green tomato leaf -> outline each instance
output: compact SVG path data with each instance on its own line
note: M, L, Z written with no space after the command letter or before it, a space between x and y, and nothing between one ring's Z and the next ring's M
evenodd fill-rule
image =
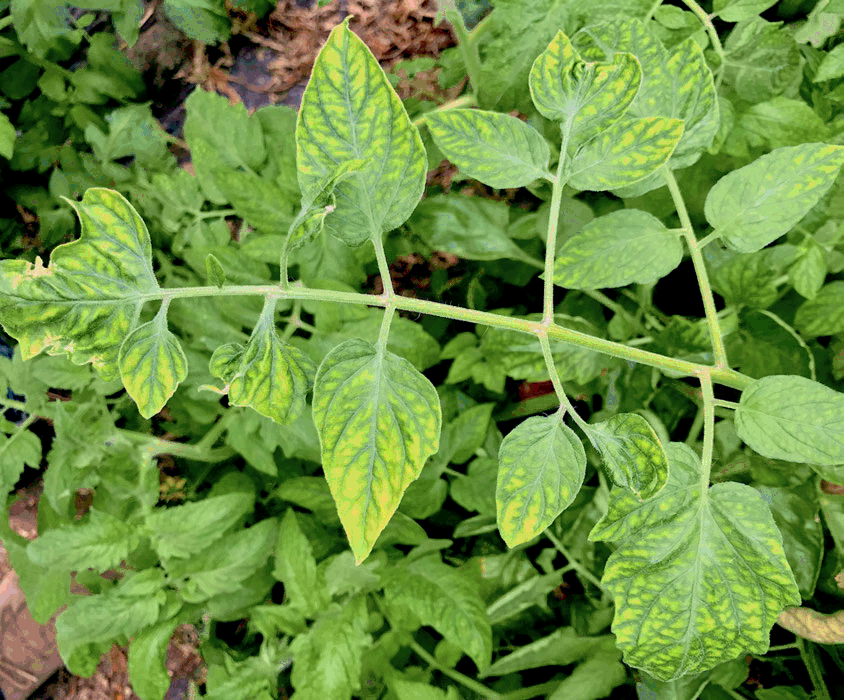
M370 552L378 536L392 516L409 484L418 477L427 458L437 452L442 420L438 395L432 384L405 359L364 341L353 339L340 344L328 353L317 371L313 401L313 414L321 445L323 469L357 563L362 562Z
M628 671L620 661L621 654L615 647L614 640L608 640L596 650L567 677L563 681L552 694L548 696L548 700L598 700L609 697L613 690L617 687L625 684L628 678Z
M813 299L818 293L822 287L827 273L826 253L818 244L810 243L808 248L802 256L792 267L789 271L789 279L797 292L802 296L808 299Z
M760 378L743 391L735 417L735 424L738 436L755 451L766 457L794 462L832 466L844 463L844 395L810 379L798 376L774 376Z
M776 3L776 0L715 0L713 4L714 13L727 22L739 22L757 16Z
M623 118L616 122L578 150L572 159L569 168L568 185L580 190L610 190L630 185L648 176L666 163L682 137L683 131L683 120L658 117L651 117L643 119Z
M177 626L182 622L177 616L142 630L130 643L128 657L129 678L133 689L141 698L163 698L167 693L172 683L167 671L166 664L168 646Z
M633 209L623 209L594 219L566 239L558 250L554 271L554 284L571 289L596 289L625 286L632 283L650 284L665 276L679 265L684 253L678 235L649 213Z
M807 300L798 308L795 318L795 325L804 336L811 337L834 335L844 332L844 281L834 281L821 288L814 298Z
M414 561L396 567L386 575L384 593L389 606L409 610L424 624L433 627L448 640L464 651L475 663L479 670L483 670L490 664L492 651L492 632L484 603L480 596L476 582L470 578L468 572L454 568L442 563L437 556L424 556Z
M23 260L0 260L0 324L20 343L22 358L29 359L43 351L56 355L66 353L75 364L91 363L105 380L118 376L118 352L120 345L133 328L146 295L157 292L159 288L152 267L150 238L144 222L126 199L115 191L99 188L88 188L81 202L70 202L80 219L82 230L80 239L57 247L51 252L49 268L37 256L34 264Z
M480 677L502 676L530 669L551 666L565 666L576 662L591 654L596 648L607 643L615 643L611 635L588 637L578 635L573 627L563 627L552 633L499 658L482 673Z
M128 335L120 347L118 357L118 363L123 383L128 393L138 406L138 410L144 418L150 418L158 413L173 395L177 387L188 376L188 366L187 359L179 341L167 326L166 309L163 305L154 320L140 326Z
M67 570L83 570L91 568L101 571L118 566L139 543L139 537L135 528L122 520L103 511L92 508L88 520L80 524L71 525L47 531L28 546L27 552L32 562L38 565Z
M744 653L766 653L770 643L770 631L780 612L787 606L800 604L800 595L783 550L782 539L768 508L756 489L734 482L724 482L707 489L701 482L701 459L685 444L671 443L667 449L670 465L668 484L655 498L644 502L632 493L614 487L607 513L591 532L590 540L613 540L619 545L607 562L603 582L616 600L616 613L612 629L629 665L642 668L661 681L705 671Z
M576 434L563 423L560 415L556 413L550 416L528 418L505 437L499 449L499 467L496 497L498 527L503 539L511 548L533 539L549 526L563 510L571 504L581 487L585 476L586 458L583 446Z
M15 142L17 137L16 130L13 124L5 114L0 113L0 155L7 159L11 159L13 154Z
M325 229L349 245L359 245L368 239L397 227L406 221L421 198L424 189L427 165L426 153L419 134L375 58L362 41L348 29L348 20L334 29L319 54L304 94L297 124L297 153L299 184L304 195L321 187L326 177L349 160L366 161L366 165L335 188L336 208L325 220Z
M244 493L232 493L224 495L209 497L201 501L187 503L165 509L156 509L147 515L146 522L153 546L161 558L186 558L201 551L220 538L247 513L252 511L254 504L254 494Z
M740 252L753 252L761 249L786 233L811 210L831 188L844 161L844 147L825 144L804 144L797 146L780 148L762 156L748 165L725 175L709 191L705 204L705 217L729 248Z
M5 493L11 493L24 470L25 464L36 469L40 466L42 454L41 440L32 432L28 430L20 430L10 436L0 435L0 489L5 488Z
M230 406L247 406L282 425L289 424L296 421L305 409L305 397L315 375L315 364L304 352L282 341L277 332L274 319L275 299L268 299L247 344L240 354L236 344L227 344L217 349L211 359L210 370L214 375L226 382Z
M221 289L222 289L226 282L226 274L224 269L218 258L212 253L208 253L206 257L206 277L210 283L214 285Z
M538 179L548 177L548 167L550 155L548 144L539 132L518 118L505 114L476 110L454 109L426 115L426 123L437 145L446 157L466 175L497 189L515 188L525 186Z
M309 540L301 530L295 513L292 509L288 509L281 522L278 532L278 537L273 575L284 584L286 596L294 607L300 610L309 618L315 618L318 612L324 609L329 601L326 586L325 577L317 574L317 564Z
M607 65L583 62L578 55L567 36L561 31L533 64L529 79L532 98L537 110L548 119L560 123L565 142L577 146L588 141L616 122L623 116L636 96L642 81L642 70L637 59L631 54L617 53Z
M591 425L586 432L587 436L602 456L606 467L614 483L630 490L640 498L646 500L658 494L667 482L669 471L668 459L658 437L649 423L642 416L632 413L614 415L609 420Z

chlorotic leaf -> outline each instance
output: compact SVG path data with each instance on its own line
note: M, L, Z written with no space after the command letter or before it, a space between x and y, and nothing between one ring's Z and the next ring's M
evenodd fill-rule
M437 145L446 157L465 174L491 187L499 189L522 187L540 178L547 177L550 154L547 142L535 129L517 118L506 114L476 110L454 109L426 115L426 123Z
M499 469L496 495L498 527L502 537L509 547L514 547L532 539L546 529L563 510L571 504L581 487L585 476L586 458L583 445L571 429L564 425L558 413L545 417L531 417L524 421L505 437L499 449Z
M687 445L672 442L667 448L670 467L668 483L658 495L643 503L634 493L614 488L608 511L589 536L593 540L615 540L619 546L608 559L602 583L615 596L616 612L612 630L628 664L646 671L661 681L707 671L720 663L746 653L764 654L770 645L770 630L783 608L800 603L800 596L783 548L782 539L766 503L754 488L735 482L719 483L710 488L702 483L700 459Z
M639 497L646 500L657 494L667 483L669 471L668 458L654 430L642 416L632 413L624 413L613 416L608 420L590 425L586 435L599 451L614 483L630 490Z
M140 539L135 528L121 520L105 512L92 508L87 522L49 530L28 546L27 551L30 558L35 564L67 570L83 570L91 568L101 571L118 566L138 544Z
M538 56L531 69L529 82L533 102L540 114L553 121L560 122L566 142L575 145L585 143L613 124L624 115L636 96L642 81L642 70L637 59L631 54L618 52L608 64L586 63L580 58L566 35L560 31L544 52Z
M211 372L226 382L230 406L247 406L283 425L295 422L305 409L305 397L315 374L315 364L303 351L282 341L277 332L274 319L275 300L269 298L247 344L241 353L237 355L237 348L232 344L221 346L212 357L210 365Z
M337 346L326 355L316 374L313 402L313 414L321 445L323 469L357 563L366 559L380 533L390 520L409 484L419 476L426 459L437 452L442 420L439 399L434 386L405 359L362 340L352 339Z
M775 375L760 378L743 391L735 416L737 435L755 451L766 457L794 462L832 466L844 463L844 395L810 379L794 375Z
M656 281L676 268L682 260L683 252L679 237L651 214L634 209L622 209L592 220L564 241L558 250L554 271L554 284L571 289L598 289L624 286L633 283L649 284Z
M405 608L412 612L423 624L432 626L446 639L464 651L475 663L480 671L490 665L492 650L492 630L477 584L469 577L468 572L459 570L442 563L437 556L426 556L407 564L395 567L385 578L385 598L391 607Z
M710 190L705 201L705 217L728 247L739 252L753 252L759 250L786 233L815 206L823 195L831 188L844 161L844 147L820 143L777 148L746 166L725 175Z
M648 176L666 163L683 135L683 121L678 119L657 117L638 119L624 117L616 122L578 150L572 159L569 169L568 184L579 190L610 190L630 185Z
M347 21L334 29L317 57L299 112L296 137L299 185L304 194L322 186L325 178L346 161L363 160L367 162L354 176L338 183L335 189L336 208L325 220L326 230L350 245L359 245L370 238L397 227L406 221L421 198L425 183L427 156L419 134L375 58L362 41L350 31Z
M71 202L81 222L82 232L80 239L57 247L51 253L49 268L37 257L34 264L23 260L0 260L0 323L11 336L18 340L23 358L28 360L43 351L56 355L66 353L75 364L91 363L105 380L118 376L118 350L123 340L132 330L145 297L159 289L153 270L150 238L144 222L125 198L117 192L101 188L88 188L81 202Z
M128 393L138 406L138 410L144 418L150 418L159 412L175 392L178 385L187 377L188 371L187 359L179 341L167 328L166 309L164 305L152 321L138 327L128 335L119 348L118 363L123 383Z

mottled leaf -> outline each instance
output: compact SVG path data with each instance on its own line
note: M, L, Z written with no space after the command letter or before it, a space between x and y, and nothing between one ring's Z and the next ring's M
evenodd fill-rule
M289 424L298 419L305 409L305 397L315 374L315 364L303 351L288 344L281 339L276 329L274 317L275 299L268 299L247 344L240 353L237 345L229 344L220 347L211 358L210 370L214 375L226 382L230 406L247 406L281 424Z
M477 585L470 577L469 573L443 564L436 556L425 556L410 563L395 567L385 579L385 598L390 605L408 609L425 625L430 625L448 640L464 651L481 671L489 665L492 652L492 631Z
M426 123L437 145L446 157L465 174L491 187L499 189L523 187L540 178L547 178L550 154L548 145L543 136L532 127L515 117L500 113L463 109L452 109L426 115Z
M145 225L135 210L123 196L114 191L100 188L88 188L81 202L70 202L80 219L82 232L79 240L59 246L52 251L48 268L37 256L34 264L23 260L0 260L0 322L8 333L19 342L23 359L30 359L44 350L53 355L66 353L75 364L91 363L106 380L118 376L118 350L123 340L133 329L141 306L148 295L157 292L159 287L152 269L150 238Z
M559 31L551 44L535 61L530 72L530 86L532 99L538 111L547 118L560 123L566 143L577 146L588 141L622 117L636 96L642 81L642 70L636 58L630 54L616 53L608 64L587 63L581 60L567 36Z
M775 376L760 378L743 391L735 417L736 432L753 450L766 457L800 463L834 465L844 463L844 395L803 376Z
M613 416L608 420L590 425L587 431L587 436L600 453L614 483L630 490L639 497L646 500L657 494L667 483L669 471L668 458L654 430L642 416L632 413L624 413Z
M814 298L806 301L798 308L794 322L799 331L806 337L812 337L834 335L844 332L844 281L834 281L821 288Z
M505 437L499 449L499 470L496 497L498 526L502 537L510 548L531 540L545 530L563 510L571 504L581 487L585 476L586 458L583 446L576 434L563 423L560 415L556 413L548 417L529 417Z
M313 402L313 413L321 444L323 469L358 564L366 558L380 533L392 516L409 484L418 477L427 458L437 452L441 427L441 414L438 396L432 384L406 360L362 340L349 340L337 346L325 357L316 374Z
M670 465L669 482L658 495L644 503L632 493L614 487L607 514L594 528L589 539L617 541L618 547L607 562L603 582L616 599L616 613L612 629L629 665L642 668L659 680L668 680L705 671L722 662L746 653L764 654L770 645L770 631L783 607L800 604L800 595L783 551L782 538L765 503L755 488L729 481L710 487L701 481L700 458L685 444L671 443L667 449Z
M658 117L639 119L625 117L619 120L577 151L569 165L568 184L576 189L597 191L615 189L632 184L650 175L668 160L683 134L683 121L676 119L669 119Z
M678 266L682 259L683 251L679 236L651 214L634 209L623 209L594 219L564 241L558 250L554 271L554 284L571 289L597 289L624 286L635 282L645 284L657 281Z
M347 21L334 29L318 55L302 101L297 124L297 155L299 184L304 195L321 186L326 177L349 160L366 161L366 165L335 187L336 208L325 220L325 229L350 245L358 245L404 223L420 200L424 188L427 160L420 136L375 58L362 41L350 31Z
M844 160L844 147L825 144L804 144L797 146L779 148L759 158L751 164L727 174L711 188L705 202L706 219L729 247L740 252L751 252L759 250L789 231L830 189Z
M126 337L119 349L118 362L122 380L127 392L137 405L139 411L144 418L150 418L159 412L173 395L181 382L185 380L188 374L188 366L187 359L179 341L167 326L166 309L163 305L153 320L138 327Z

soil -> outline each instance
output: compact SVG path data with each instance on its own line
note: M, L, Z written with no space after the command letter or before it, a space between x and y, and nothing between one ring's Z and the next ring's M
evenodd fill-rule
M223 94L234 103L241 102L251 111L267 104L282 103L298 107L317 52L333 28L350 14L350 28L362 38L386 70L403 58L437 55L455 42L447 23L435 26L436 0L335 0L320 9L314 0L280 0L275 8L264 20L237 10L229 11L233 21L233 37L219 47L206 47L185 37L170 23L156 0L147 3L137 44L121 47L136 67L143 71L154 102L154 111L162 126L174 136L181 137L184 112L183 102L196 86ZM126 647L115 646L103 658L94 676L80 679L62 668L30 698L44 700L138 700L128 680ZM184 625L177 630L167 652L167 668L173 682L164 700L180 700L188 696L189 684L203 684L205 668L197 650L199 639L194 626ZM18 498L10 510L10 525L14 531L30 540L37 538L37 507L42 488L40 480L18 491ZM435 73L399 85L398 90L403 98L419 90L437 91ZM5 550L0 546L0 581L11 571ZM96 21L104 30L109 27L105 14ZM91 500L80 493L80 507ZM190 168L189 155L184 153L185 166ZM409 270L396 270L398 278Z

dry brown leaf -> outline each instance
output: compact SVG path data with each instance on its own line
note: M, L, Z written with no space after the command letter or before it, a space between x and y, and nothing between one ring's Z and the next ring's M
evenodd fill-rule
M798 636L813 642L824 644L844 644L844 609L833 614L824 614L805 607L791 607L783 611L778 618L778 624Z

